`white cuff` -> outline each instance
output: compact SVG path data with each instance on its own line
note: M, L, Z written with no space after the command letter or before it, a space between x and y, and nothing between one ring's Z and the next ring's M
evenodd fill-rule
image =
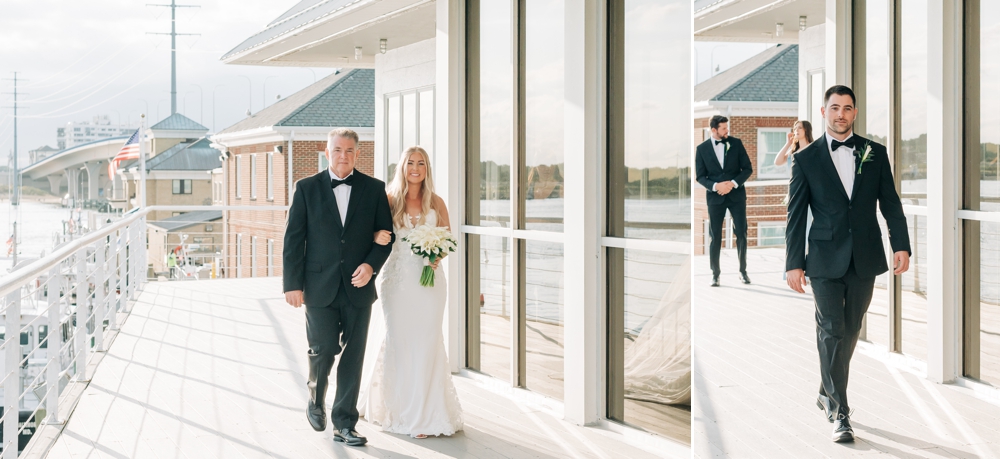
M736 180L731 180L732 184L733 182L734 188L734 189L739 188L739 184L736 182L734 181Z

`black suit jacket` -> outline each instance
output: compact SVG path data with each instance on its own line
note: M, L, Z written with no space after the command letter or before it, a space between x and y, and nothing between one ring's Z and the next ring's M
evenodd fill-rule
M724 164L720 164L713 148L712 137L696 147L696 180L707 189L706 199L707 205L720 205L729 202L746 203L746 192L743 185L749 178L753 171L750 159L742 143L738 138L728 137L729 148L724 155ZM714 183L736 181L739 186L726 195L721 195L712 190Z
M374 243L374 233L379 230L393 230L391 213L383 182L355 170L345 222L342 226L337 203L331 187L331 178L328 170L298 181L289 212L284 239L283 260L283 291L304 290L304 302L311 307L324 307L330 305L338 294L342 279L351 303L356 306L369 306L377 299L375 279L389 255L392 245L382 246ZM354 272L363 262L369 264L374 271L372 278L363 288L355 288L350 283Z
M786 232L786 270L804 269L807 276L821 278L839 278L844 276L853 257L857 274L862 277L874 277L889 270L876 213L879 209L887 222L890 242L893 252L910 251L906 219L895 186L886 147L855 134L856 150L863 154L867 144L871 146L871 161L863 163L860 175L855 161L852 198L849 199L833 162L825 135L796 154L789 187L788 222ZM812 209L813 222L809 232L808 256L806 256L806 222L808 208Z

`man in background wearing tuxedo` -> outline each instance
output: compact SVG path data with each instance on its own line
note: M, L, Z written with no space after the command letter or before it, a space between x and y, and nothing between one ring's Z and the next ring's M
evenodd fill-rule
M710 121L711 137L697 147L695 160L697 181L706 188L706 200L710 221L710 263L713 275L712 286L717 288L720 284L720 256L722 241L722 229L727 209L733 219L733 231L737 241L737 252L739 260L740 278L744 284L751 284L746 271L747 230L746 205L746 193L743 185L753 173L751 162L745 148L740 140L729 136L728 118L715 114Z
M894 253L894 274L899 275L908 270L910 247L906 220L895 186L886 147L854 134L853 127L857 112L855 95L849 87L837 85L827 90L822 114L826 122L826 134L795 155L789 188L788 221L786 232L786 256L787 284L796 292L805 293L806 275L812 283L821 377L821 384L816 403L833 425L832 441L849 442L854 440L846 392L851 358L858 340L863 319L871 301L876 276L889 271L876 211L881 211L888 227L890 244ZM807 211L811 208L813 219L808 235L808 256L806 249Z

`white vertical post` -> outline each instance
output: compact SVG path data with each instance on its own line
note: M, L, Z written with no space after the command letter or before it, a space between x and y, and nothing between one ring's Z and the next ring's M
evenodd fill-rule
M59 387L61 368L61 360L62 335L61 320L62 304L60 296L62 276L60 272L60 264L50 270L48 277L48 321L47 350L48 366L46 372L46 397L45 401L47 415L46 424L61 424L58 411Z
M439 0L436 4L436 53L435 94L436 142L433 161L437 172L438 193L446 200L453 231L458 242L457 254L465 253L465 241L456 228L465 221L464 215L465 145L465 84L466 70L465 29L465 0ZM448 283L448 307L444 324L445 342L449 357L450 370L457 373L465 360L465 282L461 281L465 273L464 256L446 257L443 267L445 274L454 280Z
M129 266L128 297L132 301L136 300L138 279L138 267L141 260L140 245L138 230L138 222L134 222L133 224L128 226L129 238L128 262Z
M3 459L16 459L17 455L19 410L19 399L21 382L20 373L22 357L20 343L20 288L6 296L5 325L6 334L5 347L5 381L3 393L4 397L4 416L3 436L4 442Z
M89 345L86 338L86 324L89 313L88 299L89 295L89 289L88 280L86 276L86 248L81 248L76 255L76 308L75 312L76 316L75 341L77 354L76 359L77 372L75 377L76 381L89 381L87 374L87 360L89 352Z
M106 310L105 303L105 253L107 246L103 239L94 243L95 255L95 263L94 282L95 288L94 309L94 317L95 326L94 333L96 342L95 345L95 352L101 352L105 351L104 342L103 324Z
M141 114L139 131L140 131L139 139L140 159L139 157L140 180L139 188L141 197L140 206L144 209L147 205L147 195L146 180L147 176L146 169L146 157L147 153L146 144L145 121L145 116Z
M961 198L960 165L963 142L962 136L963 62L962 2L957 0L932 0L927 3L928 32L927 43L928 72L927 108L928 124L927 147L927 297L928 335L927 378L938 383L951 381L961 374L961 286L959 274L961 270L961 247L958 214L958 203Z
M827 87L837 84L852 85L852 0L826 0L826 25L825 29L826 37L826 59L825 78Z
M129 309L128 297L126 288L127 268L127 259L128 235L127 228L123 228L119 230L118 243L118 282L117 286L118 292L118 299L122 313L128 313Z
M606 27L605 12L599 0L585 0L576 2L566 2L565 19L565 67L564 146L565 158L564 263L565 344L564 351L564 414L566 421L581 425L598 420L600 400L598 389L601 377L598 344L603 336L598 319L603 302L600 297L601 255L599 214L601 206L599 179L605 141L603 113L605 109L602 99Z
M119 276L118 270L119 264L119 259L118 255L121 247L121 239L117 232L110 235L109 253L110 257L106 262L108 277L108 293L109 298L108 302L110 311L109 316L109 330L118 330L117 315L119 311L119 298L116 292Z

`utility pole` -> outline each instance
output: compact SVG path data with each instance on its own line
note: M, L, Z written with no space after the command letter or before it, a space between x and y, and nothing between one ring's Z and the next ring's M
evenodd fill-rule
M20 192L20 175L18 165L18 151L17 147L18 125L18 92L17 85L19 81L27 81L25 80L19 80L15 70L13 79L4 79L7 81L13 81L13 92L4 94L13 94L13 150L11 168L10 167L12 193L11 191L11 204L14 208L13 233L11 237L12 245L12 269L17 263L18 248L17 220L18 213L16 208L19 206Z
M147 6L163 7L167 7L171 8L171 33L161 33L147 32L148 34L159 35L171 35L171 115L177 113L176 82L176 37L179 35L187 35L189 36L201 34L181 33L176 33L176 8L201 8L197 5L177 5L175 0L171 0L170 5L162 4L147 4Z

